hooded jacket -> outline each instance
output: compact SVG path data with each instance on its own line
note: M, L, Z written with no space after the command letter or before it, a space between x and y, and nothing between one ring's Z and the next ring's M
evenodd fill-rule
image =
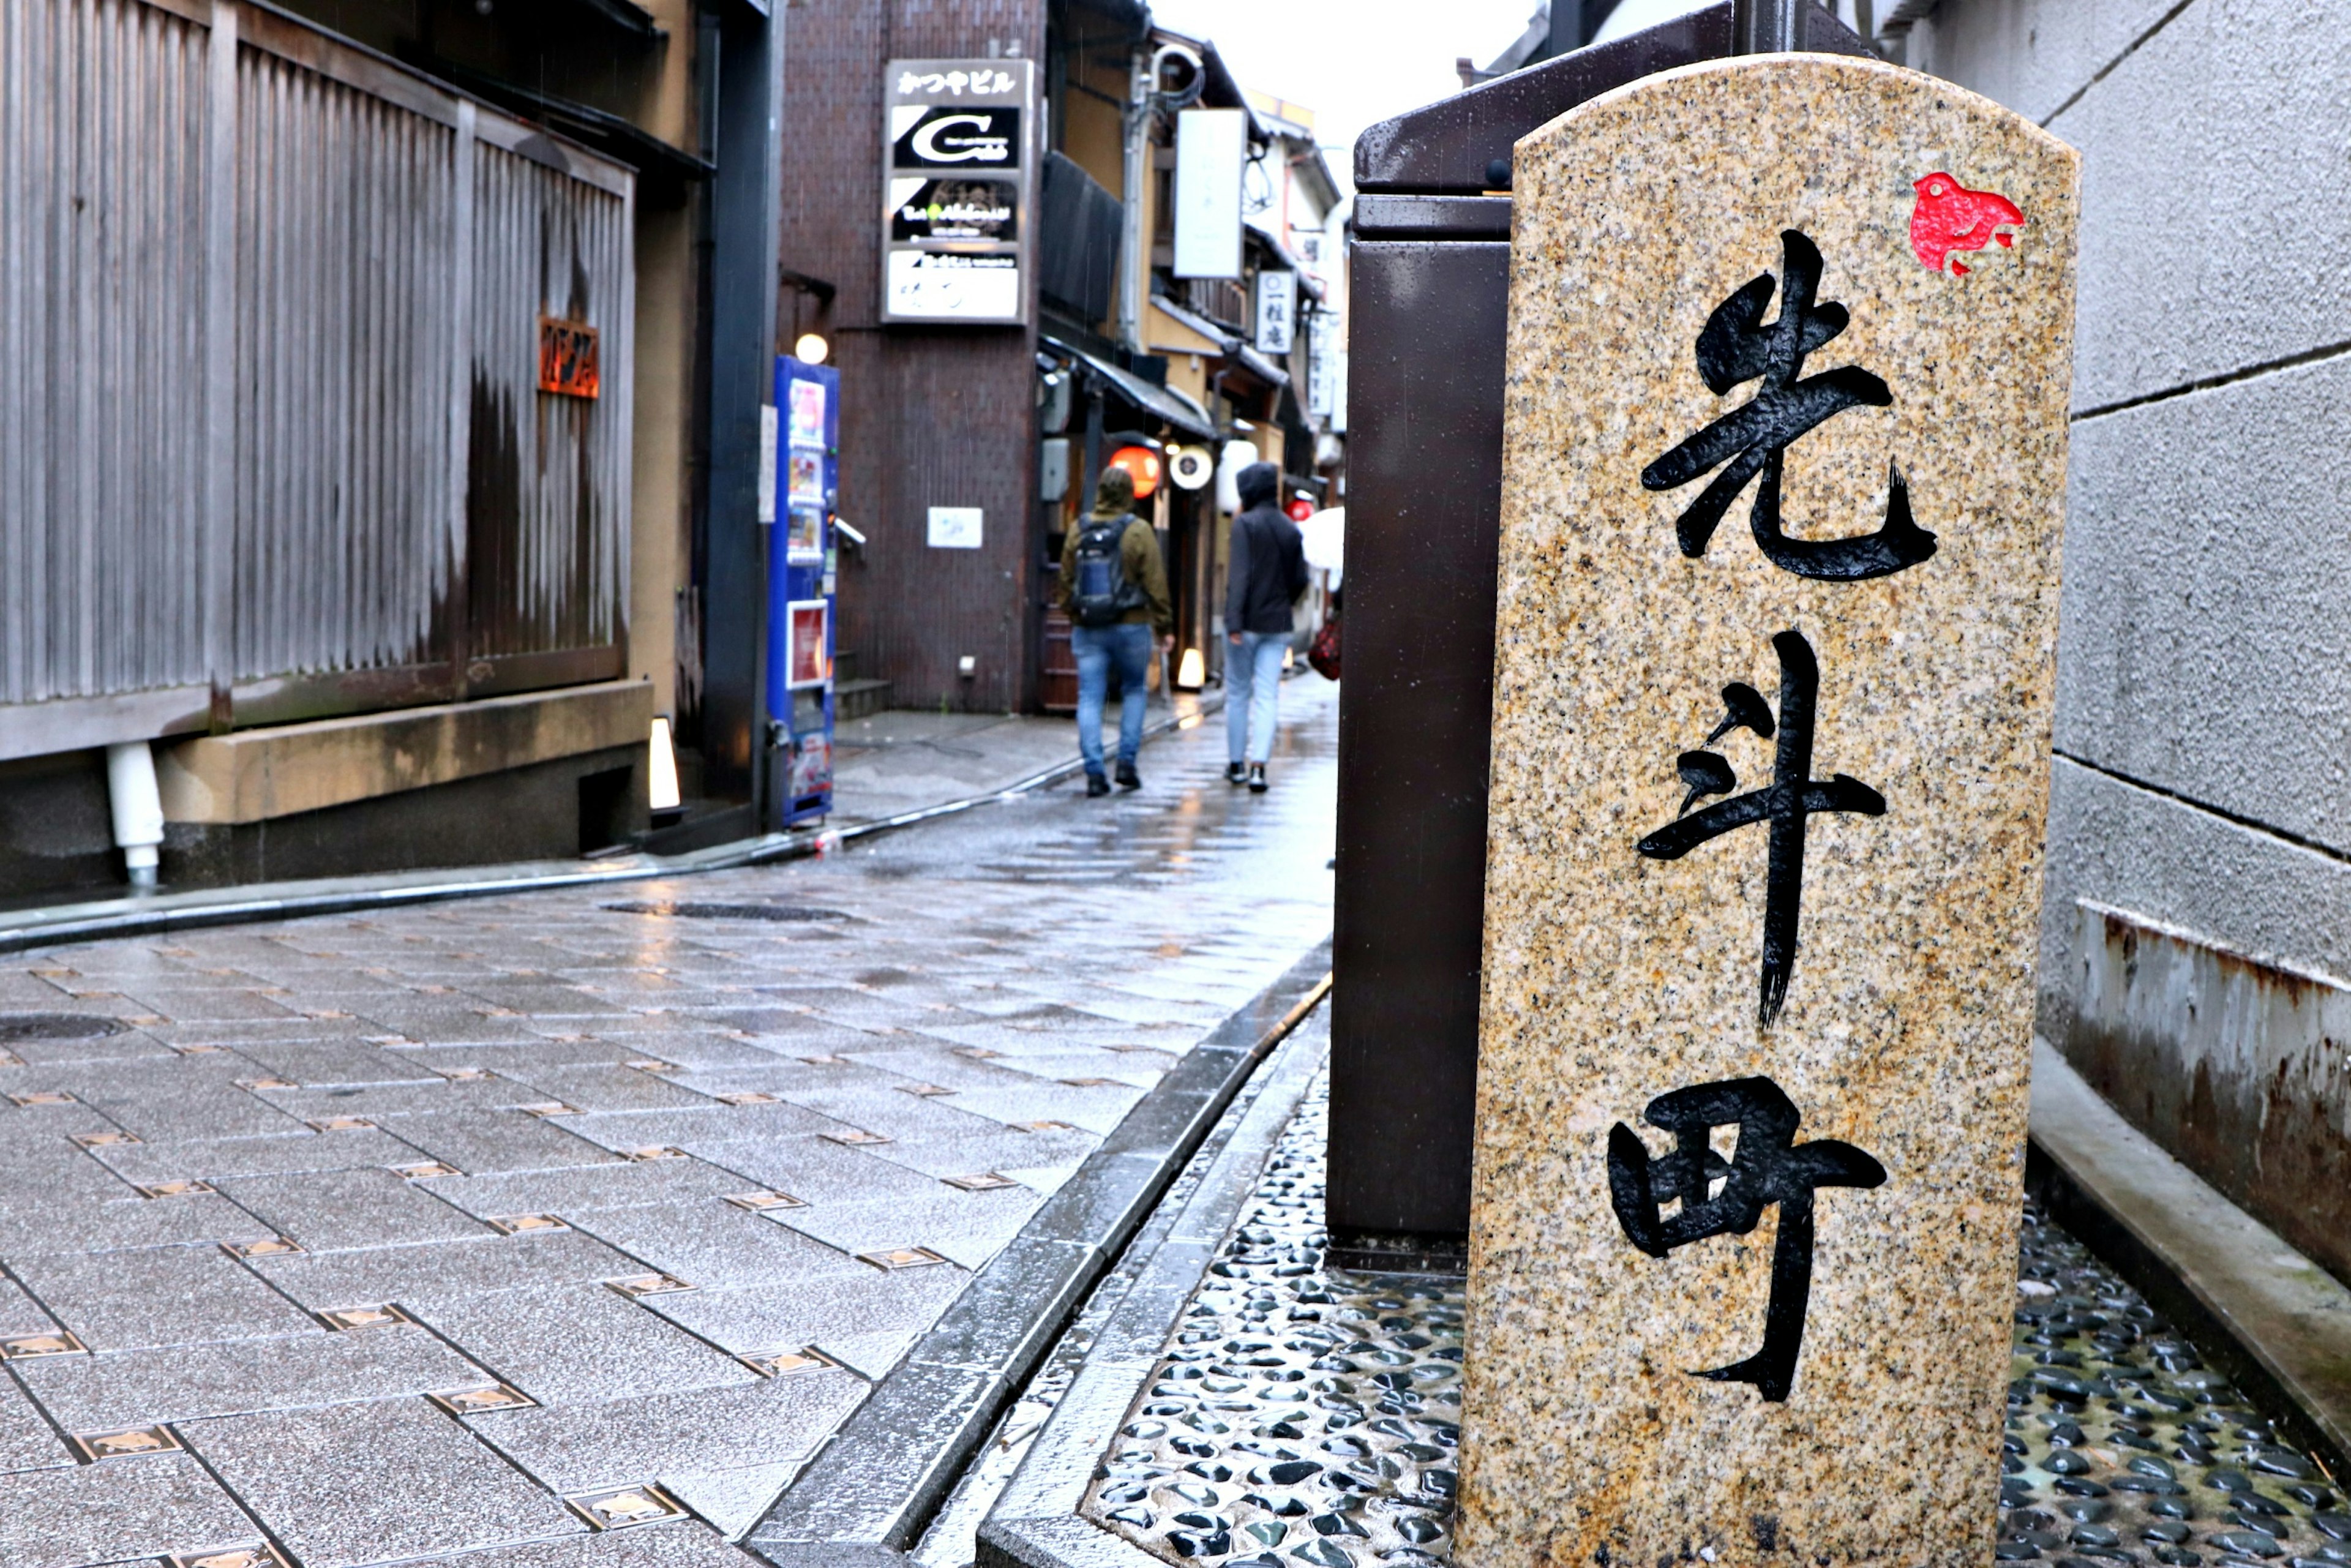
M1273 465L1259 462L1242 469L1236 481L1243 508L1232 525L1225 622L1227 632L1289 634L1293 629L1291 606L1310 581L1300 529L1279 507L1280 472Z
M1121 617L1123 623L1150 623L1161 636L1173 633L1174 619L1165 564L1155 530L1142 518L1133 514L1134 497L1132 476L1123 467L1105 468L1098 482L1094 507L1083 523L1066 533L1059 578L1060 603L1069 612L1075 585L1077 547L1080 534L1087 524L1129 519L1121 539L1121 564L1126 581L1140 588L1145 601Z

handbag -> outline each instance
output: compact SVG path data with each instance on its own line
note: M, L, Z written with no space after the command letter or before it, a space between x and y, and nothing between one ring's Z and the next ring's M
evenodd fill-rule
M1341 678L1341 616L1334 612L1328 617L1314 636L1308 652L1308 663L1317 673L1334 682Z

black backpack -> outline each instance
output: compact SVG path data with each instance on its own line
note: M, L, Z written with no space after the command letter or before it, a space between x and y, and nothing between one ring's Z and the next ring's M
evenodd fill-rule
M1123 564L1123 538L1135 518L1124 517L1107 520L1090 519L1077 537L1070 611L1074 624L1094 629L1114 624L1145 601L1140 586L1128 580Z

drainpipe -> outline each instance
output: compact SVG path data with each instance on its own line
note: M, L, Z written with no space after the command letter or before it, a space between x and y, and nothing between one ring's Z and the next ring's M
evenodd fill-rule
M164 823L152 751L147 742L110 745L107 755L110 803L115 841L123 851L133 891L141 893L154 890L158 884L158 848L164 837Z
M1143 289L1147 246L1143 234L1144 184L1148 175L1149 135L1153 120L1151 95L1155 83L1151 79L1149 61L1155 60L1139 47L1132 56L1129 102L1123 113L1123 222L1119 305L1119 338L1127 348L1139 353L1142 349Z
M1143 316L1148 283L1149 240L1143 228L1144 183L1149 178L1150 134L1161 106L1180 109L1196 101L1206 85L1205 63L1197 54L1184 46L1166 43L1146 56L1139 47L1134 53L1129 102L1123 113L1124 217L1119 307L1119 330L1122 342L1133 352L1144 352ZM1190 72L1185 88L1164 93L1159 87L1166 65L1171 59L1182 62Z

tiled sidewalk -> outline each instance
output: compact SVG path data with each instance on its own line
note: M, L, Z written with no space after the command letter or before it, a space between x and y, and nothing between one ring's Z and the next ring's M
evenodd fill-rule
M460 1552L470 1565L746 1563L720 1536L747 1527L802 1460L1179 1052L1328 931L1334 691L1294 684L1274 794L1257 800L1223 785L1221 725L1155 743L1142 796L1090 803L1066 786L914 830L831 860L709 877L54 948L0 967L0 1568L61 1568L176 1554L228 1568L256 1548L301 1568L335 1568Z

